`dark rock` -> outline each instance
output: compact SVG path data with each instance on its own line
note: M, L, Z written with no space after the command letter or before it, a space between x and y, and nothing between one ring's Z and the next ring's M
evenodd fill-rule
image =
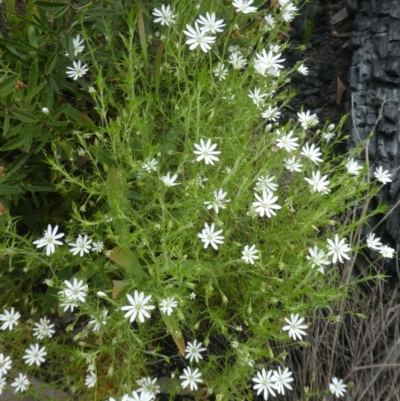
M316 88L312 88L302 91L302 94L306 97L313 95L315 95L319 93L320 91L320 89Z
M322 82L330 83L333 80L334 76L333 69L331 65L325 64L323 65L322 65L318 72L318 76Z

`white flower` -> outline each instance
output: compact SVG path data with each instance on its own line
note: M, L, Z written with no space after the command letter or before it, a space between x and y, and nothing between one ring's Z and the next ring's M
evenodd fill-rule
M377 179L379 181L385 184L393 181L390 179L391 175L388 170L383 171L383 168L380 166L375 170L374 175Z
M274 209L281 209L281 206L277 205L275 202L277 201L278 197L279 196L273 196L273 194L271 193L267 193L263 190L262 197L255 193L256 201L252 203L252 205L256 212L262 217L264 217L264 213L269 219L272 215L276 215Z
M183 380L181 384L181 385L183 389L187 387L188 386L190 386L190 390L197 390L198 388L197 383L200 383L204 381L201 378L202 375L197 368L192 371L192 367L188 367L183 370L183 374L178 377Z
M13 330L13 327L18 325L18 320L21 316L19 312L15 312L14 307L13 307L9 310L11 311L5 310L4 309L4 313L0 315L0 321L4 322L0 328L1 330L5 330L8 328L10 331Z
M15 393L19 392L23 392L26 391L30 384L30 382L27 376L21 373L19 373L19 375L11 384L12 387L15 387Z
M297 11L297 7L293 4L289 2L281 9L281 15L282 19L286 22L291 22L294 18Z
M276 146L281 149L282 148L289 152L296 149L299 145L297 142L299 138L293 137L292 139L293 131L290 131L288 134L284 135L277 139Z
M242 258L247 264L251 264L253 265L255 263L254 260L259 258L260 257L255 255L259 252L256 248L255 250L255 244L254 244L250 247L247 245L245 246L243 251L242 252Z
M1 376L0 374L0 395L2 394L4 389L5 389L6 385L6 378Z
M196 144L196 142L194 145L197 150L193 151L198 156L196 160L196 161L200 161L204 159L205 163L214 165L214 161L219 161L218 157L216 155L220 154L221 152L215 150L217 146L217 144L212 144L210 139L208 139L206 143L203 139L200 139L200 144Z
M82 65L80 60L76 61L73 61L73 67L67 67L67 69L66 73L68 77L73 79L76 80L81 77L85 75L88 71L87 64Z
M25 354L22 359L25 359L25 363L29 365L31 365L35 364L39 367L45 360L44 356L48 354L45 350L45 347L39 348L39 344L37 342L36 344L29 346L31 347L25 350Z
M223 31L223 27L226 26L223 19L217 20L216 21L216 16L214 12L210 15L207 11L205 18L204 16L199 16L197 20L199 24L203 25L202 29L206 32L211 32L212 34L216 34L217 32L221 32Z
M343 258L350 260L350 257L346 253L351 251L351 249L349 245L345 243L347 239L343 239L339 240L338 234L335 234L335 236L334 240L328 239L327 238L329 253L328 251L328 256L332 254L332 263L336 263L338 259L340 263L343 263Z
M126 295L131 305L121 307L121 310L127 311L123 317L130 318L130 322L133 322L137 317L142 324L146 318L150 318L150 314L148 311L153 309L156 307L152 305L147 305L151 299L151 295L145 296L144 292L139 293L136 289L134 292L134 296L127 294Z
M372 233L369 233L366 239L367 243L367 246L371 249L376 250L380 250L381 246L382 246L381 239L378 237L375 238L375 234L371 232Z
M186 26L186 30L183 31L188 38L185 43L189 45L189 49L192 50L196 48L199 44L203 52L206 52L211 49L210 44L214 43L216 38L213 36L206 36L207 32L199 27L197 22L195 22L195 28L194 28L188 24Z
M335 137L335 133L331 131L327 131L322 134L322 138L328 142L334 138Z
M320 171L313 171L312 174L312 178L310 178L304 177L304 178L312 187L312 191L315 192L320 192L325 193L329 192L328 185L329 185L329 181L327 179L328 175L325 175L321 177L321 175Z
M78 301L83 303L86 299L88 289L88 285L84 283L83 279L78 281L76 278L73 278L73 283L69 282L68 280L64 280L64 284L66 288L65 288L60 292L59 293L67 298L68 300L72 302L76 302Z
M257 7L251 6L252 3L253 5L254 0L235 0L232 2L233 8L234 6L236 10L234 11L239 12L246 14L258 11L257 10Z
M273 375L273 379L275 382L274 384L278 394L284 394L285 387L289 389L290 390L292 390L292 388L290 384L288 384L294 380L291 376L292 376L292 372L287 368L282 372L280 367L278 367L278 371L274 371Z
M307 67L303 64L301 64L297 69L298 73L299 73L304 76L308 75L309 71Z
M228 72L228 68L222 63L218 63L214 69L213 70L214 75L218 78L219 78L220 81L225 80L226 76Z
M275 121L278 119L279 119L281 113L277 107L268 106L268 108L262 113L262 117L266 119L268 121Z
M302 147L302 149L301 154L310 159L310 160L316 164L323 161L319 156L323 155L322 154L319 147L315 147L315 144L311 144L311 146L308 145L308 143Z
M311 262L311 267L318 267L318 271L322 273L324 273L324 266L330 264L330 261L328 260L324 251L319 249L316 245L314 248L309 248L309 255L305 258Z
M50 320L48 320L45 316L44 318L40 318L39 323L34 323L33 334L33 336L39 338L37 339L42 340L46 338L46 337L51 338L55 332L54 328L54 324L51 324Z
M48 108L46 107L44 107L41 109L44 114L48 115L50 112Z
M302 170L303 165L297 160L295 156L290 157L292 158L286 159L284 160L285 168L290 171L293 172L301 172Z
M192 292L191 293L189 296L192 300L196 299L196 293Z
M217 190L219 191L214 191L214 201L211 202L207 201L203 202L203 204L207 205L207 209L210 210L210 209L214 209L215 213L218 214L219 212L219 208L224 209L226 208L225 204L230 202L230 199L225 199L227 192L225 192L221 189Z
M104 248L104 243L101 241L93 241L91 250L94 252L101 253Z
M150 401L156 398L154 396L146 391L138 392L137 391L133 391L131 395L132 396L126 395L125 396L120 400L123 401ZM126 396L126 398L123 398L125 397Z
M3 353L0 353L0 377L2 376L6 376L8 372L11 368L12 362L11 358L9 356L5 357Z
M346 394L346 389L347 385L345 384L344 383L342 379L338 379L335 377L334 377L329 385L330 392L336 396L338 398L344 395L345 392Z
M170 5L166 5L162 4L160 9L155 8L152 13L152 15L156 17L153 21L155 23L159 23L163 25L169 26L175 22L176 17L171 9Z
M66 234L62 233L57 234L58 229L58 225L54 226L54 231L49 223L47 230L45 230L44 235L41 239L34 241L33 244L38 248L46 247L46 255L48 256L54 253L55 251L55 245L62 245L62 242L57 240L60 238L64 236Z
M232 52L229 57L228 62L232 65L234 69L239 70L243 68L247 65L248 61L243 56L240 52Z
M84 41L85 40L81 39L79 34L77 34L77 36L71 41L73 42L74 54L75 57L84 50L85 46L83 45Z
M255 191L260 192L265 192L269 194L271 194L275 191L277 190L278 186L274 181L275 180L275 176L269 177L268 175L266 176L260 176L257 180Z
M388 258L393 258L395 251L396 250L386 245L382 245L379 250L379 252L383 257Z
M158 161L156 159L152 158L153 159L148 159L143 163L142 167L149 173L150 173L157 170Z
M252 380L256 383L253 387L254 390L257 390L257 395L258 395L263 392L263 394L264 400L268 400L268 397L270 393L274 398L276 396L274 390L276 390L275 385L275 381L273 377L272 378L273 372L271 369L267 373L264 368L261 371L257 372L257 377L252 378Z
M61 303L58 305L61 307L63 307L65 313L68 309L72 309L71 310L72 313L74 309L78 307L78 303L74 301L70 300L66 298L62 298L64 299L61 299Z
M178 182L176 182L177 176L178 178L177 174L174 174L172 177L170 172L168 172L166 176L164 176L160 177L160 178L168 188L169 187L175 186L181 184Z
M261 92L260 88L256 87L255 89L254 87L254 91L249 90L249 94L248 95L252 100L254 104L258 107L262 106L264 102L264 98L268 97L268 94L264 93L261 93Z
M204 244L204 248L207 248L209 244L210 245L216 250L218 249L218 244L223 244L224 236L220 235L222 231L223 230L215 231L215 225L213 222L210 227L207 223L205 223L204 228L201 233L196 234L198 235L198 236Z
M257 72L263 75L276 75L274 74L285 66L280 64L286 60L284 59L279 59L281 55L280 53L275 55L271 49L268 53L263 49L261 54L257 53L255 62L254 66Z
M168 297L162 300L161 300L159 308L161 311L163 313L169 316L173 313L173 309L177 307L178 306L178 302L173 298L175 297Z
M137 384L141 386L140 388L136 390L139 393L147 393L149 400L155 399L156 395L161 392L160 391L160 386L156 384L157 382L157 378L144 377L136 381Z
M274 15L269 14L264 17L265 25L264 27L265 31L269 31L275 28L276 22L273 16Z
M186 354L185 357L187 360L188 358L191 363L193 359L197 362L199 362L199 359L203 359L201 352L206 351L206 348L201 348L202 344L202 342L197 343L197 339L196 339L192 342L194 343L188 342L185 350Z
M300 123L304 130L305 129L311 128L318 124L319 121L317 115L315 114L310 115L310 111L306 111L308 112L298 112L297 114L299 123Z
M91 388L95 386L97 382L97 377L96 373L92 371L86 376L85 381L85 385L89 388Z
M93 329L94 332L96 332L100 330L103 325L104 327L107 323L107 321L109 318L107 309L103 309L100 314L100 316L96 316L92 315L90 316L92 320L91 319L88 323L89 326L94 326Z
M88 239L88 236L85 234L83 237L80 233L75 243L70 243L67 245L71 247L70 251L73 255L77 255L79 253L80 257L84 256L85 253L89 253L91 249L91 245L90 244L92 241L92 239Z
M299 318L299 314L291 314L291 318L290 319L286 318L284 318L288 325L283 327L282 330L284 331L288 331L288 335L294 340L298 339L302 341L302 336L307 334L302 330L307 328L309 326L302 324L305 318Z
M353 175L358 176L359 175L361 170L362 170L362 166L358 164L358 162L353 159L355 158L351 158L347 161L346 166L348 173Z

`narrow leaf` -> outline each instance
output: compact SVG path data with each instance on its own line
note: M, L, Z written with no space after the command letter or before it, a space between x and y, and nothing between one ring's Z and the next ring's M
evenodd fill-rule
M143 52L146 66L147 64L147 44L145 31L143 15L142 9L137 5L138 24L139 36L141 45Z
M179 324L175 317L166 315L166 314L161 313L162 318L164 322L166 325L168 333L170 333L174 341L177 346L180 353L184 358L185 355L185 341L181 331L180 328Z
M162 42L158 47L156 52L155 67L155 80L156 94L160 93L159 92L160 81L161 69L161 64L163 51L165 47L165 44Z
M139 278L139 279L143 278L145 274L135 253L128 248L124 248L117 247L112 250L110 255L110 259L125 269L126 272Z
M24 145L25 139L25 135L26 134L22 133L20 135L13 139L7 142L0 150L3 151L7 151L17 149Z
M113 282L114 286L113 284L112 298L115 299L123 288L132 283L131 282L130 280L120 280L118 281L114 280Z
M0 184L0 195L11 195L23 193L23 191L21 188L3 184Z
M47 61L46 65L45 66L45 74L48 75L53 71L56 65L57 61L57 53L53 53Z
M38 119L33 115L29 113L19 110L13 110L11 111L10 112L10 116L20 121L28 123L34 123L38 121Z
M27 94L27 96L29 96L37 86L38 76L38 59L35 59L32 63L30 67L29 78Z
M12 92L13 91L17 81L19 77L19 75L13 75L6 78L0 82L0 96L5 96Z

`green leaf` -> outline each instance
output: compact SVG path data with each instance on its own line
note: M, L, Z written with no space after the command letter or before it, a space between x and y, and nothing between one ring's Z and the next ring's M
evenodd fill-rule
M183 336L178 322L174 316L169 316L163 313L161 313L162 318L167 328L168 333L170 333L182 356L184 357L185 355L185 341Z
M20 121L28 123L33 123L38 122L38 119L33 115L29 113L19 110L13 110L11 111L10 112L10 116Z
M155 82L156 94L160 93L159 92L160 81L161 71L161 64L163 51L165 47L165 43L161 43L158 47L156 52L155 67Z
M113 282L114 286L113 284L112 298L115 299L118 295L121 290L125 287L130 284L132 284L131 280L114 280Z
M146 66L147 64L147 43L145 31L143 15L142 9L137 5L138 28L140 41L145 61Z
M8 114L6 115L5 115L3 123L3 130L2 135L5 139L7 136L7 134L9 130L10 126L10 119Z
M57 57L58 59L57 53L55 53L51 55L47 62L45 66L45 74L48 75L53 71L57 63Z
M123 184L121 179L118 175L117 171L114 165L112 165L108 171L107 175L106 184L109 189L113 191L117 191L121 188Z
M17 81L19 77L19 75L13 75L3 79L0 83L0 96L5 96L12 92L14 89Z
M146 7L141 0L135 0L136 3L147 17L150 18L151 18L150 14L149 13L146 8Z
M85 15L94 16L98 17L101 16L108 16L117 15L116 11L111 9L107 9L93 8L94 9L87 10L85 13Z
M112 250L110 255L110 259L112 260L120 266L124 268L126 272L130 274L135 276L140 279L146 276L135 253L128 248L121 247L117 247Z
M28 184L26 184L26 189L32 192L50 192L55 191L55 186L49 183L44 183L40 182L40 183L31 182Z
M23 133L21 134L12 140L7 142L0 150L3 151L7 151L17 149L24 145L25 139L25 133Z
M0 184L0 195L10 195L19 194L23 193L23 190L21 188L13 186L2 184Z
M35 6L41 8L45 9L45 10L53 12L63 8L65 7L65 4L63 3L57 3L42 1L35 1Z
M31 130L26 130L26 132L22 134L24 141L23 146L26 153L28 153L30 150L32 143L32 135Z
M47 84L48 83L44 81L40 83L40 84L33 88L33 90L28 94L27 95L25 99L28 102L42 90ZM29 85L28 90L29 92L30 87Z
M14 172L18 171L27 161L31 155L32 153L31 151L30 153L24 154L22 154L16 158L13 162L8 168L6 172L7 174L7 176L11 176Z
M35 90L37 86L38 76L38 59L35 59L32 63L30 67L29 78L28 86L27 95L28 96Z
M53 119L57 119L60 115L66 112L70 106L70 104L66 103L64 104L58 108L52 111L50 115Z
M53 15L54 15L55 18L60 18L62 16L69 10L70 6L67 4L68 5L63 5L65 6L55 11Z

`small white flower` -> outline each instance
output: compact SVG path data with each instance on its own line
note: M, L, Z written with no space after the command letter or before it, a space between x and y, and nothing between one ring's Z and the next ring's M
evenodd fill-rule
M305 258L311 262L311 266L312 268L317 267L319 272L324 273L324 266L329 265L330 261L328 260L324 251L319 249L316 245L314 248L309 248L309 255Z
M322 138L328 142L334 138L335 137L335 133L332 131L326 131L322 134Z
M284 318L288 325L283 327L282 330L284 331L288 331L288 335L294 340L298 339L301 340L303 335L306 335L306 332L302 330L305 329L309 326L302 324L304 322L304 318L299 318L299 314L291 314L291 318L290 319L286 318Z
M394 257L395 249L392 248L386 245L382 245L379 250L379 253L385 258L392 258Z
M85 234L83 237L80 233L75 243L70 243L67 245L71 247L70 251L74 256L78 254L78 252L80 257L83 257L85 253L89 253L92 247L91 246L92 239L88 239L88 236Z
M84 41L85 40L81 39L79 34L77 34L77 36L71 41L73 42L74 54L75 57L84 50L85 46L83 45Z
M323 155L322 154L319 147L316 147L315 144L311 144L311 146L307 145L309 144L307 142L302 148L301 154L311 160L313 163L318 164L318 163L323 161L319 156Z
M268 106L268 108L262 113L262 117L266 119L268 121L275 121L278 119L279 119L281 113L277 107Z
M48 256L54 253L55 251L55 245L62 245L62 242L57 240L60 238L64 236L66 234L62 233L57 234L58 229L58 225L54 226L54 231L49 223L47 230L45 230L44 235L41 239L34 241L33 244L38 248L46 247L46 255Z
M264 29L265 31L269 31L274 29L276 24L275 18L270 14L269 14L264 17L265 24Z
M299 145L297 142L299 138L293 137L292 138L293 132L294 131L291 131L287 134L282 136L277 139L276 146L281 149L282 148L289 152L296 149Z
M25 363L29 365L31 365L35 364L40 367L41 363L45 362L45 358L44 358L47 353L45 350L45 347L39 348L39 344L37 342L36 344L29 346L31 347L25 350L25 354L22 359L25 359Z
M210 15L207 11L205 18L204 16L199 16L197 20L200 25L203 25L202 29L213 34L216 34L217 32L221 32L223 31L223 27L226 26L223 19L217 20L216 21L216 16L214 12Z
M241 12L245 14L252 13L257 11L257 7L251 6L252 3L253 5L254 0L235 0L232 2L232 6L235 7L236 11L235 9L236 12Z
M208 210L213 209L217 215L219 212L219 208L224 209L226 208L225 204L230 202L230 199L225 199L227 192L225 192L221 189L214 191L214 201L210 202L206 201L202 203L206 205Z
M96 373L92 371L86 376L85 381L85 385L89 388L94 388L97 382L97 377Z
M168 188L169 187L175 186L181 184L178 182L176 182L177 176L178 178L177 174L174 174L172 177L170 172L168 172L166 176L164 176L160 177L160 178Z
M196 293L192 292L191 293L189 296L192 300L196 299Z
M6 385L6 378L1 376L0 374L0 395L2 394L4 389L5 389Z
M84 283L83 279L78 281L74 276L73 281L73 283L69 282L68 280L64 280L64 284L65 288L61 291L59 293L64 296L69 300L73 302L85 302L87 294L88 289L88 285Z
M30 382L28 378L25 374L19 373L19 375L11 384L12 387L15 387L15 393L19 392L23 392L26 391L30 384Z
M296 6L293 4L289 2L285 4L285 5L281 11L281 15L282 19L286 22L291 22L295 17L297 10L298 10Z
M13 307L9 310L11 311L5 310L4 309L4 313L0 315L0 321L4 322L0 328L1 330L5 330L8 329L11 331L13 330L14 326L17 326L19 322L18 321L19 317L21 316L19 312L15 312L14 307Z
M278 394L280 394L284 395L285 386L288 390L292 390L292 388L290 384L288 384L294 380L291 376L292 376L292 372L287 368L282 372L280 367L278 367L278 371L274 371L273 375L273 379L275 382L275 389L277 390Z
M215 150L218 144L212 144L210 139L208 139L206 143L203 139L200 139L200 144L196 144L196 142L194 145L197 150L193 151L194 154L198 155L197 159L196 157L196 161L200 161L204 159L204 161L207 165L210 164L214 165L214 161L219 161L218 157L216 155L220 154L222 152Z
M240 52L232 52L229 57L228 62L229 63L232 65L235 70L239 70L245 67L246 66L248 62L243 56Z
M87 64L82 65L81 61L79 59L77 62L73 60L73 67L67 67L67 69L66 73L68 77L73 79L74 80L78 80L76 79L80 78L85 75L88 71Z
M41 109L44 114L48 115L50 112L48 108L46 107L44 107Z
M286 169L292 172L301 172L302 170L303 165L297 160L295 156L290 157L292 158L286 159L284 160L284 164Z
M268 176L260 176L257 180L255 191L260 192L265 192L268 194L272 194L273 192L277 190L278 186L274 181L275 180L275 176L271 177L267 175Z
M0 353L0 377L2 376L6 376L12 365L12 361L10 357L9 356L5 357L3 353Z
M183 374L178 377L183 380L181 384L181 385L183 389L189 386L191 391L199 389L198 388L197 383L202 383L203 381L201 378L202 375L196 367L193 371L191 367L188 367L183 370Z
M103 251L104 247L104 243L101 241L93 241L91 250L93 251L91 252L95 252L99 253Z
M186 26L186 30L183 31L188 38L185 43L189 45L189 50L194 50L198 45L203 52L208 52L211 48L210 44L214 43L216 38L213 36L207 36L207 32L199 27L198 22L195 22L195 28L194 28L188 24Z
M311 128L318 124L319 120L316 114L314 114L310 115L310 111L306 111L308 112L298 112L297 114L299 123L300 123L304 130L305 129Z
M218 63L214 69L213 70L214 75L221 81L225 79L228 72L228 68L222 63Z
M342 379L338 379L335 377L334 377L329 385L330 392L336 396L338 398L342 396L346 393L346 389L347 385L345 384L344 383Z
M269 194L264 191L261 197L257 194L256 193L254 194L256 199L256 201L252 203L252 205L256 212L262 217L265 215L271 219L272 215L276 216L274 209L281 209L281 206L277 205L276 202L278 198L278 196L274 196L272 195L274 194L270 193Z
M329 192L328 185L329 185L329 181L327 179L328 175L325 175L321 177L321 175L320 171L313 171L312 174L312 178L310 178L304 177L304 178L312 187L312 191L315 192L321 192L325 194L325 193Z
M121 307L121 310L127 311L123 317L129 318L130 322L134 322L137 317L142 324L146 318L150 318L150 313L148 312L156 307L153 305L148 305L148 303L151 299L151 295L145 296L144 292L139 292L135 289L133 297L127 293L126 296L131 305Z
M90 315L91 319L88 323L89 326L93 326L93 331L95 332L100 331L101 327L105 326L107 323L107 321L109 318L107 309L103 309L100 314L100 316L98 316Z
M369 233L366 239L367 243L367 246L371 249L376 250L380 250L381 246L382 246L381 239L378 237L375 238L375 234L373 233Z
M178 302L173 298L175 297L168 297L162 300L161 300L159 308L161 311L163 313L169 316L173 313L173 309L177 307L178 306Z
M343 263L343 258L350 260L350 257L346 253L351 251L351 249L349 245L345 243L347 239L343 239L339 240L338 234L335 234L334 240L328 239L327 239L329 251L327 255L332 255L332 262L335 263L339 260L340 263Z
M152 379L151 377L145 377L136 381L137 385L142 386L136 390L139 393L147 393L148 397L148 401L153 400L155 399L157 394L160 393L160 386L156 384L157 382L157 378Z
M257 372L257 377L252 378L252 381L256 383L253 387L254 390L257 390L257 396L261 393L263 393L264 400L268 400L268 397L270 393L274 398L276 396L274 390L276 390L275 385L275 381L273 377L273 371L271 370L270 369L267 373L264 368L261 371Z
M201 233L196 234L198 235L198 236L204 244L204 248L207 248L210 244L216 251L218 248L218 244L223 244L224 236L220 235L222 231L223 230L215 231L215 225L213 222L210 227L207 223L205 223L204 228Z
M55 332L54 328L54 324L51 324L50 320L48 320L45 316L44 318L40 318L39 323L34 323L33 334L33 336L39 338L37 339L42 340L46 338L46 337L51 338Z
M257 255L259 251L256 249L255 248L255 244L254 244L250 247L247 245L245 246L243 251L242 252L242 259L248 264L254 264L256 259L259 259L259 256L255 256Z
M254 87L254 91L249 90L249 94L248 95L252 100L254 104L258 107L260 107L263 105L264 101L265 98L269 96L267 95L269 94L263 93L262 94L260 88L256 87L255 89Z
M378 167L377 167L374 173L374 175L377 179L379 181L384 184L388 183L393 181L390 179L391 175L388 170L385 170L385 172L381 166L380 166Z
M304 76L308 75L309 71L307 67L303 64L302 64L298 67L297 71L299 71L297 72Z
M153 22L155 23L159 23L163 25L169 26L175 22L176 14L175 16L173 12L171 9L170 5L166 5L162 4L160 9L155 8L152 13L156 18L154 18Z
M254 66L257 72L264 76L265 75L275 75L275 73L284 67L281 63L285 62L285 59L279 59L282 54L276 54L271 50L267 53L264 48L261 53L257 53Z
M187 360L188 358L191 363L193 359L197 362L199 362L199 359L203 359L203 357L200 352L206 351L206 348L201 348L202 344L201 342L197 343L197 339L196 339L192 342L194 343L188 342L185 350L186 354L185 357Z
M148 159L144 162L142 166L144 170L145 170L149 173L150 173L157 170L158 161L154 158L150 159Z
M358 162L353 159L355 158L350 158L347 162L346 164L347 172L352 175L358 176L359 175L361 170L362 170L362 166L358 164Z

